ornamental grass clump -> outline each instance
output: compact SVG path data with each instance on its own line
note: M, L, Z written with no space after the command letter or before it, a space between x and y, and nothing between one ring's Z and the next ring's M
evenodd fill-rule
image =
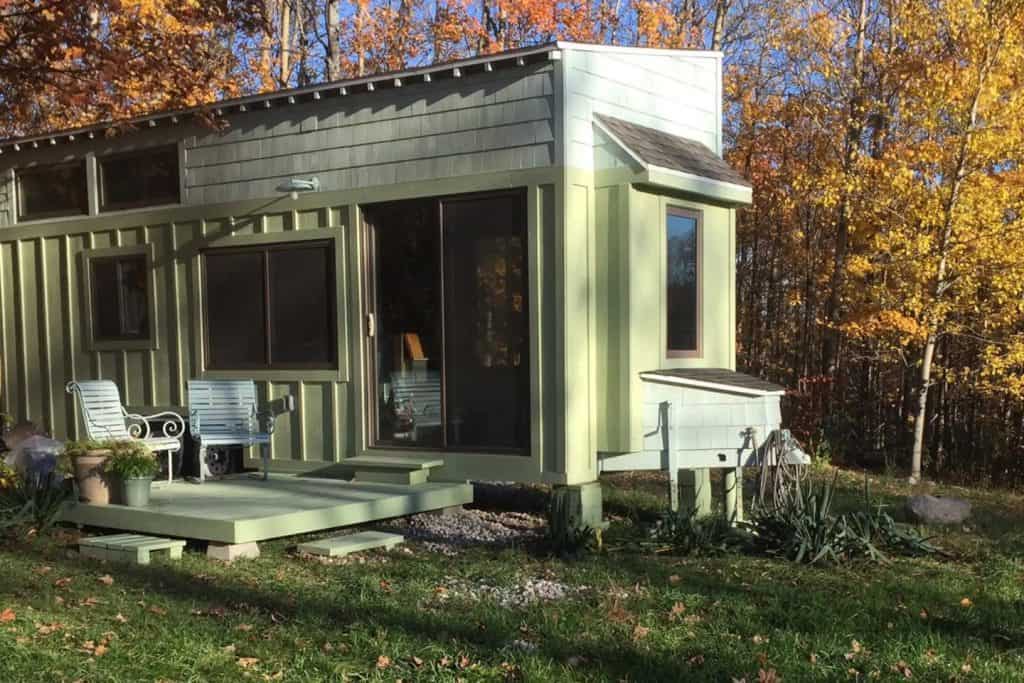
M780 557L801 563L814 564L821 562L839 564L859 559L881 562L887 561L887 552L912 556L939 554L943 552L915 529L898 523L879 505L872 504L865 480L863 510L837 515L832 512L835 495L835 477L831 482L800 488L778 504L765 504L755 507L749 520L740 524L749 534L749 549L757 553Z
M718 555L731 551L742 549L747 540L747 535L741 530L732 526L724 517L717 515L699 515L696 510L682 510L665 512L648 532L649 540L645 545L657 553L668 553L685 556L705 557Z

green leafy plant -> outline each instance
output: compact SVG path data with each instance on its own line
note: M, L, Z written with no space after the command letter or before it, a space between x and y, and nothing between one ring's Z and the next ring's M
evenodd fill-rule
M582 524L575 511L577 501L573 492L566 489L557 489L552 492L548 512L548 524L547 543L554 553L562 557L578 557L601 547L601 531L593 529L588 525Z
M30 527L41 533L49 529L55 522L65 503L73 498L73 489L60 473L49 473L42 475L35 473L20 474L5 465L0 464L0 530L5 530Z
M717 515L698 515L695 510L682 510L665 512L661 517L649 530L650 543L656 552L666 552L687 556L714 556L742 548L746 542L747 536L743 531L732 526L724 517Z
M130 440L105 442L112 452L105 465L106 470L125 479L153 477L159 470L159 464L153 453L141 442Z
M880 562L887 560L886 551L907 555L925 555L943 552L912 528L900 525L879 505L873 505L865 482L863 510L838 515L831 513L835 495L835 476L831 482L798 488L780 504L758 506L753 510L750 520L740 524L750 534L749 547L753 552L782 557L796 562L812 564L822 562L841 563L860 558Z
M110 442L91 439L84 439L80 440L72 440L65 442L64 446L58 457L57 469L61 472L72 475L74 474L74 459L88 454L92 452L103 450L110 450Z

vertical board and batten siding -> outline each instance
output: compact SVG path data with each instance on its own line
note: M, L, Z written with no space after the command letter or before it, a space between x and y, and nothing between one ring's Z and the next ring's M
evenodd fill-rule
M119 385L124 403L132 408L185 406L187 380L202 375L197 347L198 293L194 291L198 249L207 243L204 238L222 229L221 237L254 233L272 234L315 229L337 231L337 242L345 244L348 207L327 207L315 210L245 216L230 229L231 217L156 223L108 230L95 230L3 241L0 233L0 385L0 408L17 420L32 420L61 439L84 437L76 403L63 387L70 378L112 379ZM82 274L83 254L94 249L140 245L151 245L155 291L157 342L154 348L135 350L93 350L83 320L88 314ZM351 421L351 384L334 381L257 380L257 388L262 401L291 393L296 396L300 409L279 419L272 447L279 458L330 461L349 455L353 444L346 434ZM348 357L347 334L341 335L343 361ZM348 280L347 268L336 275L340 284ZM347 316L339 317L339 327L347 327Z
M554 165L553 66L545 63L429 83L409 81L402 87L234 115L230 131L206 133L186 140L186 182L188 202L202 204L245 200L276 195L276 189L285 178L317 176L323 190L350 189L485 173L549 167Z

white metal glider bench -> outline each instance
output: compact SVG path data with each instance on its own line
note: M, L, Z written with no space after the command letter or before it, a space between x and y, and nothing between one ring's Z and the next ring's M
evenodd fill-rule
M209 447L239 446L243 447L260 446L263 464L263 478L267 479L269 475L269 446L274 427L274 419L278 411L270 409L258 411L255 382L251 380L193 380L188 382L189 420L192 437L196 443L201 483L209 473L206 454ZM290 395L283 398L283 412L294 410L294 400Z
M141 440L153 453L166 452L168 461L167 471L168 483L173 480L173 454L181 449L181 439L185 426L182 416L170 411L166 411L146 416L127 412L123 406L117 385L109 380L70 381L66 386L68 394L77 394L88 438L98 440ZM159 434L154 434L151 423L154 419L162 423Z

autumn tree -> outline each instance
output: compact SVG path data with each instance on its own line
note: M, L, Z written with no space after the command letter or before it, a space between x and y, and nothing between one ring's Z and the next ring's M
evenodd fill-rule
M246 87L236 70L238 61L231 47L234 32L253 32L262 20L258 0L93 0L87 3L52 0L0 0L0 130L6 135L69 127L100 119L118 119L172 106L188 106L241 92Z

